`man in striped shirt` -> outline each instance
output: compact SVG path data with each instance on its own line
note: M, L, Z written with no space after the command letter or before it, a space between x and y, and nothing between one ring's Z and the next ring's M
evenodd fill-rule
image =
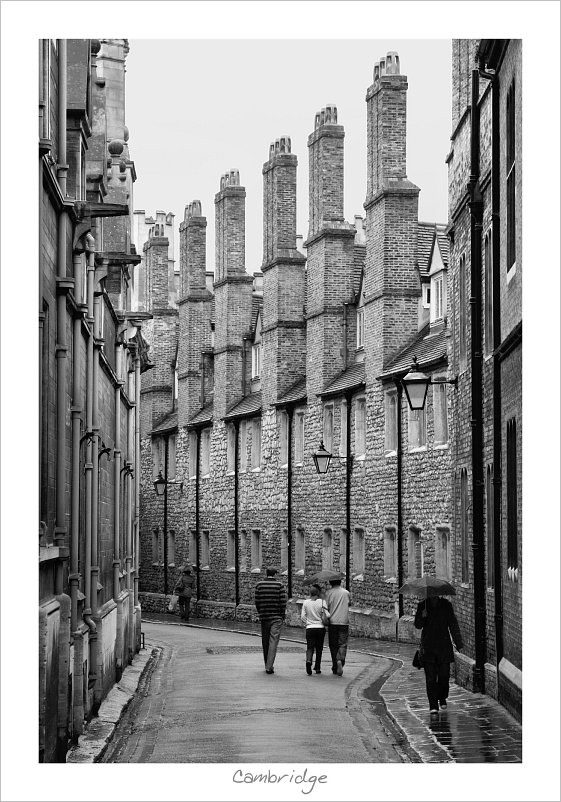
M287 598L283 583L273 577L278 573L277 568L269 567L266 571L266 578L255 585L255 604L260 618L262 635L262 647L266 673L273 674L274 670L273 666L280 637L281 629L285 618Z

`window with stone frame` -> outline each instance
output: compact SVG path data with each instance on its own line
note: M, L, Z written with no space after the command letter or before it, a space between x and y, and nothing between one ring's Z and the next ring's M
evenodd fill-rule
M365 324L364 307L357 307L357 341L356 348L360 349L364 347L364 330Z
M459 260L458 283L459 308L458 325L459 329L458 333L459 349L459 367L460 371L466 370L467 362L467 289L466 284L467 280L466 263L466 258L463 254Z
M347 532L346 528L342 528L339 535L339 571L346 574L347 566Z
M342 398L340 405L340 427L339 450L339 456L346 458L347 452L347 400Z
M251 529L251 569L255 572L260 572L262 565L262 550L261 529Z
M261 376L262 358L262 346L261 342L257 342L252 345L252 379L256 379Z
M281 572L285 573L288 569L288 533L286 528L283 528L281 533L280 552L280 564Z
M331 527L325 527L323 531L322 546L322 570L333 569L333 533Z
M432 384L433 398L434 437L434 446L442 446L448 444L448 417L447 394L447 385L443 382L439 382L437 378Z
M168 566L175 566L175 547L176 535L175 530L171 529L168 533L168 543L167 548Z
M463 583L469 583L469 525L468 514L469 510L468 487L468 478L466 469L462 469L459 476L460 488L460 537L461 577Z
M304 410L297 410L294 415L293 419L294 425L294 458L296 464L302 464L304 459L305 427Z
M387 390L384 397L385 411L385 455L395 454L397 451L397 440L399 420L398 409L398 399L396 389Z
M241 420L239 424L239 472L245 472L247 468L247 420Z
M197 434L194 430L189 433L189 477L194 479L197 475Z
M447 579L451 579L452 575L451 558L450 529L448 526L443 526L437 525L435 528L435 568L437 576Z
M363 396L356 399L355 418L355 457L364 457L366 449L366 400Z
M247 571L247 530L243 529L240 532L239 555L239 561L240 571Z
M485 237L484 244L484 275L485 287L484 310L484 342L485 354L488 356L492 354L494 348L493 307L493 265L492 242L492 231L490 228Z
M197 566L197 531L194 529L189 529L189 543L188 562L192 565Z
M280 465L284 467L288 465L288 414L284 411L280 411Z
M506 230L507 272L511 271L516 266L516 159L515 155L516 147L516 139L515 84L514 79L508 90L506 98L506 200Z
M444 317L445 303L445 285L444 274L442 273L433 280L431 290L431 297L433 300L431 307L432 317L434 321L440 320Z
M228 423L226 429L227 427L227 472L232 473L235 471L235 452L236 430L234 423Z
M384 574L387 579L395 580L397 576L397 530L395 525L386 525L383 532L384 544Z
M423 561L421 537L421 531L419 527L412 525L408 527L407 536L407 567L409 579L421 577L423 573Z
M173 481L176 476L176 434L168 435L168 471L167 476L168 480ZM165 464L165 450L164 452L164 466ZM165 438L164 440L164 450L165 448Z
M252 433L251 442L251 464L253 469L258 469L261 464L261 418L253 418L251 422L251 429Z
M165 468L165 460L164 439L160 437L153 437L151 441L152 459L152 471L153 481L157 480L160 472L161 471L163 477L164 476Z
M494 588L495 555L494 536L494 473L493 464L487 465L486 478L486 520L487 542L487 588Z
M331 453L333 449L333 430L334 408L333 403L323 405L323 441L325 449Z
M157 565L160 561L160 536L159 527L155 527L152 532L152 563Z
M201 568L206 569L210 568L210 534L209 530L203 529L201 535L200 548L200 552Z
M426 447L426 414L425 409L419 410L413 410L408 407L408 432L409 450L413 450Z
M365 545L364 528L355 528L353 535L353 543L352 564L354 576L363 576L365 569Z
M202 430L200 434L201 441L200 445L201 457L201 477L207 477L210 475L211 447L211 429L209 427Z
M228 571L235 570L235 530L230 528L227 532L226 566Z
M510 578L517 578L517 574L513 573L518 570L518 481L517 432L516 421L514 417L507 421L506 432L506 475L507 519L507 566Z
M303 527L297 525L295 540L295 568L297 573L303 575L305 570L305 533Z

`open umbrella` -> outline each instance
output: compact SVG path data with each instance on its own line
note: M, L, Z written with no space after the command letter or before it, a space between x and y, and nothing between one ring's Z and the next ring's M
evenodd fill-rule
M397 592L404 595L416 596L425 599L436 596L445 595L457 595L454 587L446 580L441 578L425 575L419 578L412 579L405 583Z
M306 585L314 584L326 581L335 580L343 580L343 574L339 572L332 570L328 569L324 569L308 577L303 580L303 584Z

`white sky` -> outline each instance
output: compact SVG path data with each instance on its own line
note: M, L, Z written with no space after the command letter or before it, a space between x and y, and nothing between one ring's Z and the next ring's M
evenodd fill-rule
M240 183L246 187L246 271L259 270L262 262L262 165L268 158L270 143L285 133L292 138L292 152L298 156L298 233L307 236L308 220L308 136L313 130L315 113L331 102L338 107L338 122L345 127L345 217L352 223L355 214L362 215L366 191L366 91L371 84L374 64L391 49L399 53L402 73L408 76L407 176L420 187L419 212L420 220L447 222L447 171L445 159L449 149L451 129L451 41L446 39L392 40L130 40L126 80L126 123L130 132L129 147L138 175L134 188L134 207L152 214L158 209L176 214L176 230L182 220L185 205L198 198L207 219L207 269L214 269L214 200L222 174L233 168L240 169ZM179 260L179 243L176 232L175 258Z

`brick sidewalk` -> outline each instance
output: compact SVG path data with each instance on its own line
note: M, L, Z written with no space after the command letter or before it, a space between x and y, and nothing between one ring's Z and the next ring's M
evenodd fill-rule
M522 761L522 727L497 701L484 695L472 693L451 682L448 710L432 717L429 713L423 672L412 667L411 663L416 646L410 644L351 637L348 645L349 649L374 656L378 655L398 661L399 665L380 690L380 695L390 716L405 735L410 745L424 763L518 763ZM188 626L243 632L256 635L261 633L259 625L254 623L209 619L191 619ZM170 614L143 613L143 620L180 625L178 616ZM284 640L305 641L304 630L294 627L285 627L282 634Z

